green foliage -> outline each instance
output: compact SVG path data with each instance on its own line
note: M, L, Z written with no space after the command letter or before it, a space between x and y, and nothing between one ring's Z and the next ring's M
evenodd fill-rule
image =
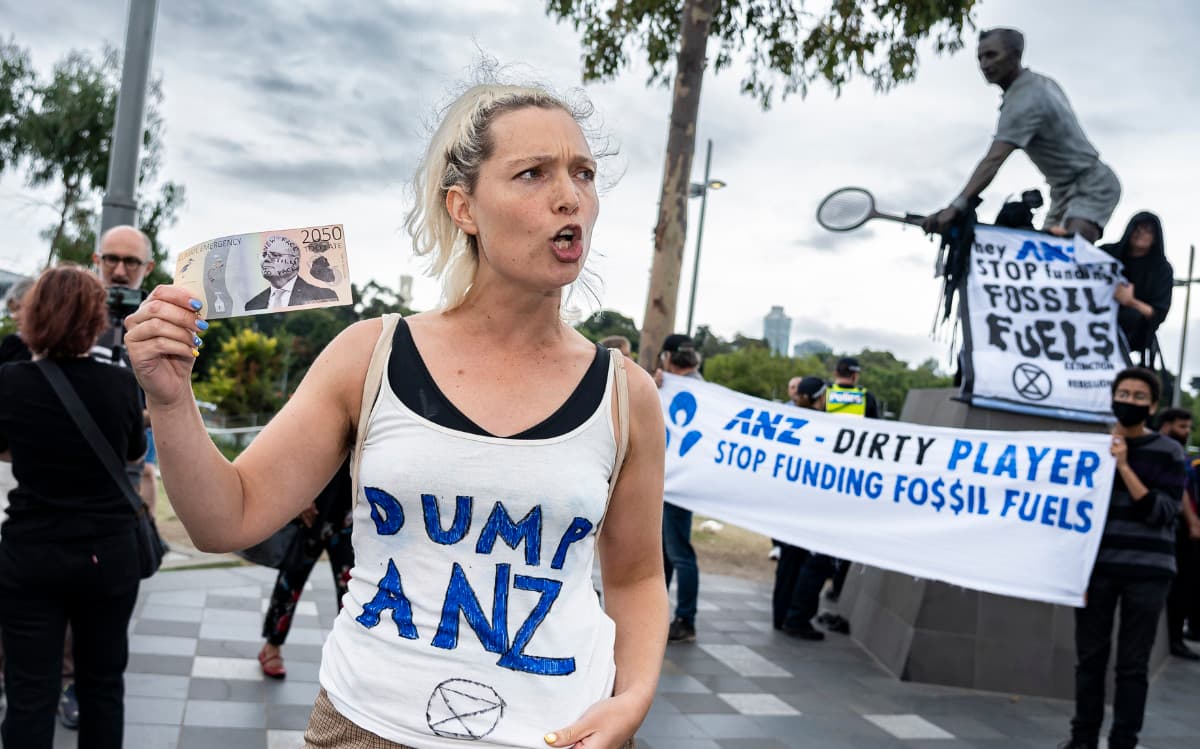
M28 52L11 41L0 41L0 174L19 156L18 147L18 131L29 105L34 77L33 71Z
M961 49L963 31L972 25L971 13L979 0L833 0L819 10L807 10L803 3L774 0L723 0L717 3L709 33L718 46L712 62L716 72L729 67L741 55L750 70L740 83L742 91L758 100L763 108L769 108L776 95L782 98L797 92L804 96L813 82L824 81L838 91L856 75L866 76L881 93L915 76L918 67L917 44L930 37L937 53ZM582 31L584 81L605 81L615 78L639 49L650 67L650 83L669 83L680 37L682 0L546 0L547 14Z
M57 186L59 194L55 207L59 219L41 233L49 244L48 265L56 258L89 266L95 244L99 213L98 198L106 186L120 80L119 52L107 47L98 61L85 52L73 51L55 65L48 80L39 80L30 66L28 53L11 41L0 45L0 171L23 167L25 182L31 187ZM151 238L152 256L158 266L145 282L148 287L170 280L166 252L157 238L161 230L171 225L184 200L183 187L168 181L158 187L159 197L151 199L139 194L138 225ZM162 158L161 79L155 79L149 84L137 188L143 193L153 190Z
M356 314L346 318L352 321L376 318L391 313L406 315L412 314L413 310L404 305L397 291L371 280L364 287L352 286L353 308Z
M235 415L270 413L278 409L285 397L278 384L283 370L283 353L277 339L247 328L239 331L221 345L220 356L210 371L206 381L194 383L196 399L214 403L222 413Z
M709 337L703 345L697 337L697 345L720 352L707 358L702 369L707 380L746 394L771 400L787 400L787 381L796 376L817 376L832 382L837 360L844 355L831 352L794 357L772 355L763 342L738 336L733 343L727 343L709 333L707 327L701 326L697 331ZM855 355L863 369L859 384L875 394L883 411L899 414L908 391L914 388L949 387L953 378L938 374L936 361L930 358L913 368L890 352L865 349ZM740 340L742 345L734 345Z
M227 407L218 397L232 386L227 380L227 373L232 365L226 360L231 356L240 357L239 343L247 334L273 341L279 356L278 367L272 371L273 389L281 396L280 403L293 393L319 354L345 328L357 321L375 318L387 313L412 314L412 310L401 304L397 292L372 280L361 287L352 286L353 305L289 312L213 321L204 336L205 346L193 369L193 382L199 399L217 403L226 415L243 415L273 411L274 407L259 411L238 411L241 404L231 400Z
M779 401L787 399L787 383L792 377L811 375L826 377L826 367L820 359L812 356L799 359L773 355L766 347L752 346L727 353L720 354L705 362L703 372L707 380L739 392L766 399Z
M881 411L900 414L908 391L914 388L928 388L947 387L952 385L952 378L937 374L937 362L930 358L912 369L907 362L898 359L890 352L865 349L857 354L853 354L862 367L860 385L875 394L880 403ZM838 356L830 355L826 360L831 378Z
M626 337L630 341L632 353L636 356L639 350L640 336L640 330L632 319L612 310L600 310L576 326L577 330L590 340L597 342L609 336L619 335Z

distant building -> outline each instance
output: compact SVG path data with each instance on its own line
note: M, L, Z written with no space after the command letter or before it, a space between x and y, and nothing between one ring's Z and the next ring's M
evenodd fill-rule
M772 306L771 310L764 318L764 338L767 342L773 354L786 356L789 348L792 319L785 314L782 306Z
M412 302L412 294L413 276L405 274L400 276L399 289L397 294L398 300L403 307L410 307Z
M820 355L832 353L832 348L827 344L822 341L815 339L811 339L798 343L793 346L793 356L798 358L810 355Z

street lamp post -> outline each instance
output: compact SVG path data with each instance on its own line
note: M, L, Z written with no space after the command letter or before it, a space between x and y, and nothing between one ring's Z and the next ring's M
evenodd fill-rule
M1185 355L1191 287L1195 283L1200 282L1200 278L1193 277L1194 265L1195 247L1193 244L1190 248L1187 276L1183 279L1177 279L1173 282L1176 287L1185 286L1185 302L1180 345L1178 371L1174 381L1172 399L1172 405L1178 407L1181 401L1181 385Z
M128 14L121 82L111 148L109 169L105 195L102 202L101 233L117 225L136 225L137 208L136 197L136 181L143 130L146 94L150 71L150 62L156 22L157 0L130 0Z
M725 187L726 183L720 180L710 179L710 172L712 149L712 140L708 139L704 172L704 181L700 183L690 183L689 197L701 197L701 202L697 233L696 249L693 267L693 274L690 291L688 309L686 332L689 337L692 333L693 317L697 286L707 195L710 189L716 190Z

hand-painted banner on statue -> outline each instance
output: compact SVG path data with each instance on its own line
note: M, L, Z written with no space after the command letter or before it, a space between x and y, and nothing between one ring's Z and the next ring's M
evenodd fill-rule
M1118 262L1080 237L1060 238L1047 234L977 225L965 295L959 298L964 319L963 395L974 405L1083 421L1110 421L1110 384L1113 377L1129 361L1118 342L1117 307L1112 296L1122 268Z
M667 375L660 393L667 424L666 501L802 547L874 566L999 594L1069 605L1081 606L1106 518L1115 465L1109 451L1110 437L1102 434L960 430L834 415L756 399L712 384Z

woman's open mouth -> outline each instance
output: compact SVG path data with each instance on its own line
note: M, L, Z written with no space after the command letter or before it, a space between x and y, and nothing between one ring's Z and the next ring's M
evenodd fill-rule
M581 226L575 225L570 225L562 228L550 241L551 250L558 261L565 263L573 263L578 261L582 256L583 251Z

